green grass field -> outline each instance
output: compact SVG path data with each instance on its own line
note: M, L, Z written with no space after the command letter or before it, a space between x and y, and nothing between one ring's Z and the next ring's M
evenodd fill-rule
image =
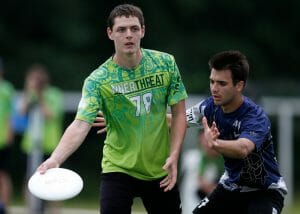
M78 196L73 199L68 200L63 202L60 207L66 208L70 208L85 209L92 213L98 213L99 207L98 200L97 196L93 197L89 196L83 197ZM295 194L295 197L293 202L289 205L284 207L282 214L299 214L300 212L300 192ZM135 214L146 214L146 212L140 199L136 198L134 202L132 209L132 213ZM19 197L17 197L13 200L12 205L14 207L18 207L18 209L16 210L18 210L22 209L19 207L25 207L25 204L23 199ZM22 212L18 212L18 214L23 214ZM68 213L66 211L62 213ZM188 213L184 213L182 214L186 214ZM71 213L74 214L76 213Z
M285 207L283 213L284 214L299 214L300 212L300 199L298 196L298 198L294 200L294 202L290 205Z

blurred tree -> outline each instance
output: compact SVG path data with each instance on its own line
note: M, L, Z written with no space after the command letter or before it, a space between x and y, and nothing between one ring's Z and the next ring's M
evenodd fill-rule
M247 55L252 65L253 72L251 78L255 84L265 86L264 94L296 95L300 93L297 80L300 81L300 73L296 71L300 64L299 55L300 45L298 40L300 21L300 4L298 0L274 1L269 0L263 1L255 0L249 1L227 0L222 1L212 0L178 0L150 1L135 0L127 2L133 3L143 8L145 15L147 33L142 46L169 52L175 55L189 93L204 93L207 86L208 67L207 62L211 55L219 51L227 49L239 49ZM125 1L67 0L46 0L42 1L34 0L23 1L19 0L10 0L1 3L0 14L0 53L5 59L7 63L8 77L16 84L17 88L21 88L24 74L24 68L36 61L44 63L49 67L56 84L65 90L80 90L83 79L113 52L113 47L106 35L106 19L111 8ZM291 90L296 85L296 89Z

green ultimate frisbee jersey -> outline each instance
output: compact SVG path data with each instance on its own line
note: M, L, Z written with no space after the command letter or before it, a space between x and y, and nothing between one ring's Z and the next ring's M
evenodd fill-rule
M169 130L166 119L167 105L171 106L188 97L183 85L178 68L172 55L152 50L142 49L142 57L141 61L137 67L133 69L126 69L119 66L110 58L97 69L85 80L82 92L82 97L78 107L76 118L92 124L99 110L103 112L107 125L107 136L104 143L102 165L102 169L104 173L111 172L122 172L142 180L151 180L163 177L167 174L162 168L169 154L170 146Z

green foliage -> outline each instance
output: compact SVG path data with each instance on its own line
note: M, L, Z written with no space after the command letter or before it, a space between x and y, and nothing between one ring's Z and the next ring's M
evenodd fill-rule
M227 49L239 49L248 56L252 66L251 80L263 85L267 82L280 82L283 86L280 91L275 84L268 86L268 90L263 92L270 94L299 94L300 89L292 90L289 81L294 80L294 86L300 78L300 73L296 70L300 66L299 55L298 29L300 17L300 4L297 0L278 1L261 1L257 0L245 1L227 0L223 1L211 0L181 0L147 1L135 0L128 3L134 3L143 9L146 21L146 35L143 41L143 47L165 51L174 54L188 89L189 93L202 93L206 86L207 80L205 76L208 70L207 61L214 53ZM67 0L63 1L55 0L49 0L39 1L35 0L23 1L12 0L1 3L0 30L0 54L5 60L7 73L6 77L14 83L18 89L23 88L23 80L27 67L34 62L41 62L47 65L51 74L53 83L66 90L80 90L84 78L114 52L113 45L106 35L106 19L112 7L125 1Z

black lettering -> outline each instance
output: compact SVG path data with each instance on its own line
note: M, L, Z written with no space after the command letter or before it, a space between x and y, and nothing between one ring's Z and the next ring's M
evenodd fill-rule
M139 80L135 80L137 81L134 81L134 82L136 86L138 91L140 89L139 84Z
M145 79L142 79L140 80L141 88L142 89L146 88L146 84Z

